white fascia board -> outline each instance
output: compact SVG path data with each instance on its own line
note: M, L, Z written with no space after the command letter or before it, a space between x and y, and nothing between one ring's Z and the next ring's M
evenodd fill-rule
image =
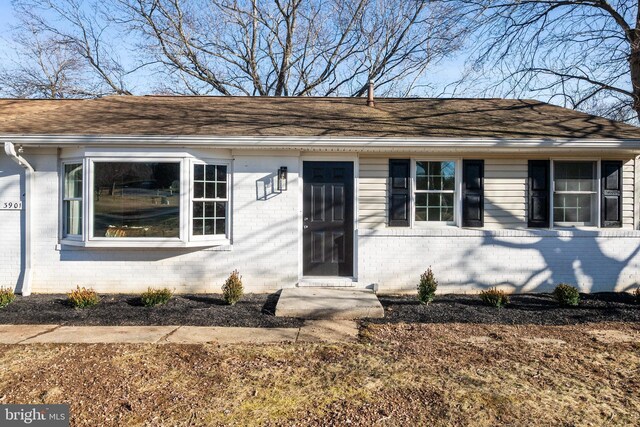
M169 146L173 147L202 146L224 148L279 149L329 149L362 151L373 150L442 149L499 149L508 150L585 149L592 150L613 149L640 153L640 139L551 139L461 138L408 138L364 137L272 136L184 136L180 135L170 136L148 135L0 135L5 138L10 139L15 143L30 146L55 146L59 147L70 146Z

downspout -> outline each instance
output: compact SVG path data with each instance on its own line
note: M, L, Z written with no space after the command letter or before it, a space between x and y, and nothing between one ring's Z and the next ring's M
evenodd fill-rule
M18 164L25 169L25 192L24 196L25 222L25 241L24 245L25 259L24 273L20 293L24 296L29 296L31 293L32 269L31 256L31 215L32 211L31 204L31 192L34 169L21 155L17 154L13 143L9 142L4 142L4 148L6 155Z

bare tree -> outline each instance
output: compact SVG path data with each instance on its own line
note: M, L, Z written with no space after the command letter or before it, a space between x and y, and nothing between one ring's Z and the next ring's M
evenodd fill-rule
M124 38L114 27L111 13L102 2L78 0L13 0L14 11L20 23L15 29L18 36L26 40L25 31L49 39L46 49L49 52L64 52L77 67L83 69L85 81L93 83L85 91L87 96L112 93L119 94L131 94L126 83L127 76L137 69L137 65L131 70L125 70L117 53L116 44L124 43ZM23 47L29 48L22 42Z
M572 108L577 108L623 120L637 120L640 115L640 12L638 0L462 0L460 9L466 13L467 18L473 20L478 37L472 66L479 74L494 80L489 89L502 95L519 95L532 92L553 101L559 101Z
M0 91L6 96L20 98L67 98L82 97L90 95L94 89L84 76L86 70L83 63L64 45L55 40L44 38L32 29L27 30L14 37L13 44L16 54L9 60L10 65L0 68Z
M384 91L405 94L423 77L425 69L458 50L464 31L457 8L446 1L406 0L118 0L122 12L121 21L140 34L145 49L168 69L172 84L179 84L185 93L203 93L288 96L319 95L362 95L370 78ZM163 91L176 92L175 87L168 86Z

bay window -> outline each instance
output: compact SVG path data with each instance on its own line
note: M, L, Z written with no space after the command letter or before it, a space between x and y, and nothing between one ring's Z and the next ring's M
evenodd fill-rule
M95 161L93 165L93 223L92 236L117 238L128 237L153 237L180 238L180 195L179 191L180 171L180 163L172 162L109 162Z
M229 203L229 161L204 161L169 154L161 157L108 157L104 155L88 156L81 161L66 161L62 163L61 216L61 233L64 243L88 246L184 246L193 243L199 245L215 242L226 241L228 233Z

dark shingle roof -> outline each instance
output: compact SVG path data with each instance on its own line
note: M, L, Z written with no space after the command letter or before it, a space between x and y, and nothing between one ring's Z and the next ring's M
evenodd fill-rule
M10 99L0 100L0 134L119 135L200 135L223 136L307 136L352 137L462 138L549 139L640 139L640 128L533 100L467 99L379 98L374 108L368 107L364 98L315 98L147 96L111 96L105 98L86 100L24 100Z

